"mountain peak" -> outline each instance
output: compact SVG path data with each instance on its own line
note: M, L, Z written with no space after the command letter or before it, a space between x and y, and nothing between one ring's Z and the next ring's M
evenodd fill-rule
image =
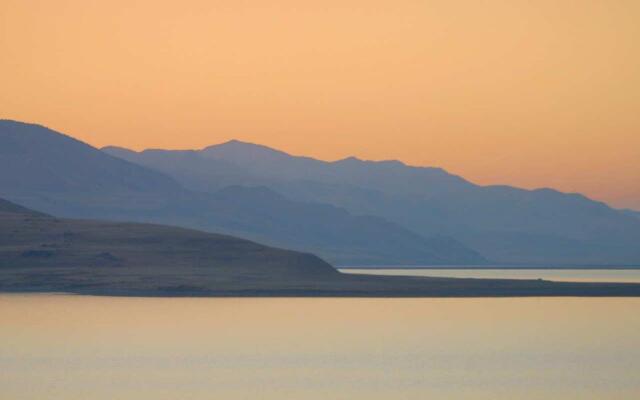
M228 141L221 144L222 145L256 145L256 144L249 142L242 141L237 139L232 139Z
M233 139L229 140L229 141L218 144L206 147L201 151L208 151L221 148L230 149L259 150L277 153L287 154L284 152L264 145Z
M123 147L110 145L111 146L107 146L100 148L101 151L112 155L127 154L135 154L139 152Z
M355 156L350 156L345 158L336 161L336 163L360 163L365 161Z
M44 126L39 124L31 123L20 121L9 119L0 119L0 125L4 125L7 126L11 125L18 126L30 126L49 129Z
M407 167L407 164L401 161L397 160L379 160L381 161L365 160L354 156L350 156L345 158L344 158L334 162L340 164L375 164L379 165L390 166ZM430 167L419 167L422 168L432 168Z
M181 188L177 182L167 176L112 156L74 138L41 125L5 120L0 122L0 186L3 194L11 200L26 194L43 193L69 193L85 195L89 193L103 193L115 191L120 193L141 192L157 194L176 191Z
M291 157L288 153L263 145L233 139L223 143L206 147L200 151L203 155L214 158L240 160L248 161L257 160L276 160Z

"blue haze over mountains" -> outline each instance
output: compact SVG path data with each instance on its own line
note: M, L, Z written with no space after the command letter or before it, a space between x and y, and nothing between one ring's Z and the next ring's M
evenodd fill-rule
M638 218L640 218L640 211L638 211L630 209L622 209L624 210L620 210L627 215L632 216Z
M493 262L511 264L563 265L632 264L640 262L640 225L626 214L578 194L567 194L551 189L525 190L507 186L478 186L441 169L408 166L398 161L367 162L353 157L333 162L327 162L305 157L296 157L264 146L236 141L232 141L197 151L146 150L141 153L114 147L102 149L111 154L165 172L194 190L213 192L228 184L257 185L265 186L293 200L321 202L344 208L355 215L376 215L401 225L425 237L439 236L453 238L478 251Z
M634 212L616 210L577 194L566 194L548 189L530 191L504 186L479 186L437 168L411 167L397 161L371 162L352 158L331 162L293 156L262 146L234 141L195 151L150 150L139 152L113 147L98 150L86 144L38 125L2 120L0 124L0 197L37 210L64 217L141 221L169 224L240 236L271 245L316 253L332 263L358 265L483 264L487 262L520 265L640 265L640 220Z
M193 191L167 174L117 158L70 137L38 125L2 120L0 124L0 197L30 208L60 217L83 218L162 223L227 234L255 240L265 244L316 253L332 263L349 264L418 264L485 263L485 259L476 252L449 238L440 237L426 238L396 224L376 216L355 216L343 209L327 204L291 200L268 188L225 184L217 191Z

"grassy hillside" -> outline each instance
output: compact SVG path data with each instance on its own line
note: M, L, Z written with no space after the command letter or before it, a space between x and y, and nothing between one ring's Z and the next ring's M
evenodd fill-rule
M270 276L315 276L336 274L335 268L313 255L267 247L253 242L232 237L161 225L61 219L32 211L0 199L0 268L27 267L57 268L82 267L113 270L131 268L161 269L170 268L178 272L183 268L199 267L204 272L209 270L220 275L266 274Z

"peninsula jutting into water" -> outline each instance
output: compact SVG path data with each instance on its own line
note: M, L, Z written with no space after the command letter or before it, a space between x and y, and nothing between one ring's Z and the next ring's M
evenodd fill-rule
M64 219L33 211L4 200L0 200L0 292L63 292L83 294L135 296L321 296L404 297L577 296L640 296L640 284L624 283L587 283L553 282L538 280L468 279L359 275L343 274L316 256L297 252L272 248L237 238L160 225Z

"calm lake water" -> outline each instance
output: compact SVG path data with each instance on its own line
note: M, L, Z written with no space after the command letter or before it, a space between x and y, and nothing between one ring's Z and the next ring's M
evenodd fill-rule
M62 295L0 295L0 399L117 399L121 400L172 399L347 399L351 400L396 399L577 399L640 399L640 298L393 299L233 298L120 298Z
M542 269L446 269L426 269L408 268L404 269L400 268L388 269L340 269L341 272L350 273L390 275L424 276L443 277L474 278L534 279L541 279L557 281L598 282L640 282L640 269L566 269L562 270Z

